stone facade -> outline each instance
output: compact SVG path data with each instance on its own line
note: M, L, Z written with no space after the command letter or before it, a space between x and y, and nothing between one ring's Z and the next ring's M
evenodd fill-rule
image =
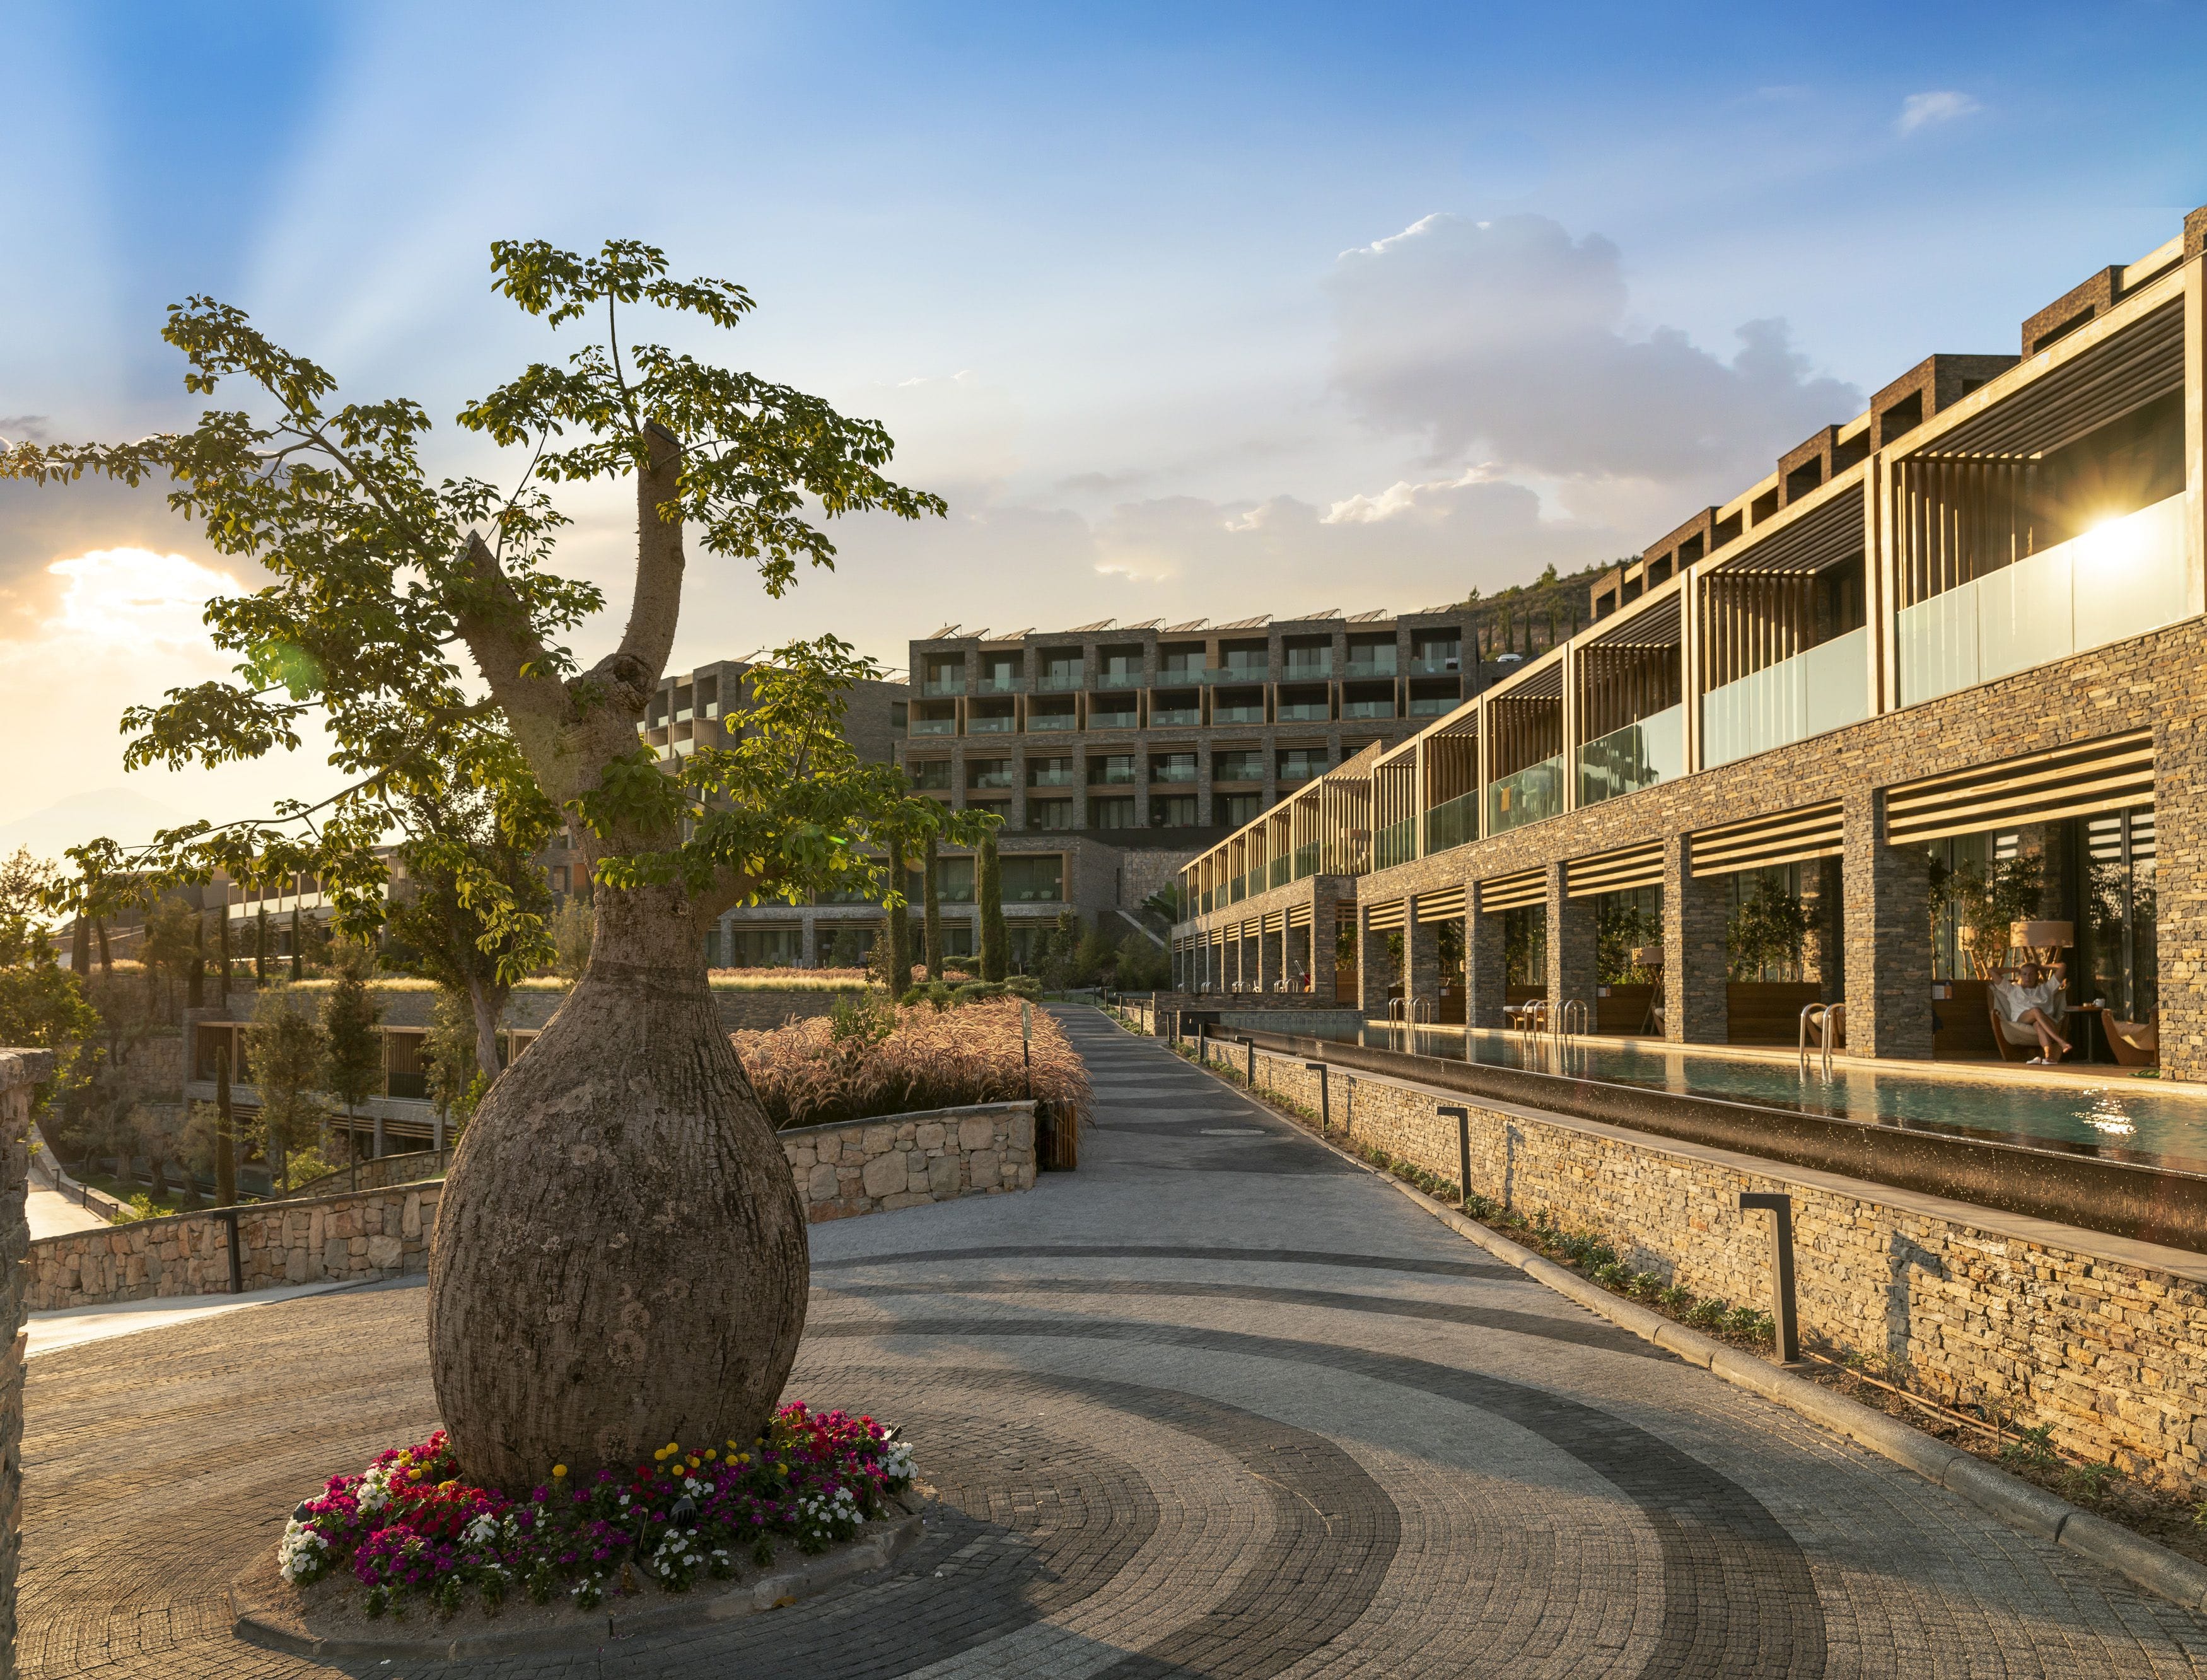
M245 1205L235 1210L239 1274L244 1290L322 1281L368 1282L426 1270L441 1181L394 1189ZM229 1211L176 1216L45 1239L30 1245L27 1304L33 1311L74 1307L162 1297L230 1294L231 1288Z
M794 1128L778 1133L810 1223L892 1211L977 1194L994 1194L1032 1188L1036 1171L1034 1102L1020 1100Z
M12 1680L16 1671L16 1581L19 1563L21 1506L22 1396L25 1344L24 1318L29 1306L25 1288L29 1238L26 1206L29 1175L28 1137L35 1081L51 1071L51 1052L39 1050L0 1050L0 1332L6 1339L0 1361L0 1680Z
M1771 1299L1767 1216L1739 1212L1742 1192L1780 1192L1792 1196L1799 1324L1811 1343L1886 1360L1920 1390L1953 1405L1999 1408L2023 1426L2049 1426L2059 1447L2172 1487L2207 1493L2207 1257L1779 1165L1730 1151L1661 1140L1607 1126L1480 1104L1459 1093L1335 1067L1329 1103L1336 1128L1454 1181L1458 1171L1458 1129L1437 1107L1464 1105L1471 1120L1472 1188L1528 1216L1546 1209L1565 1226L1599 1232L1630 1265L1706 1295L1761 1307ZM1302 1061L1258 1052L1257 1087L1318 1112L1319 1078ZM1241 1045L1215 1045L1212 1064L1242 1070L1249 1052Z

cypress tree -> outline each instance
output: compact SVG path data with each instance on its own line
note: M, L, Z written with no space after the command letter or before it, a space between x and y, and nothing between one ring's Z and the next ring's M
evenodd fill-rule
M900 999L911 987L912 953L908 904L900 902L888 907L888 973L892 1000ZM907 892L910 885L902 839L891 839L888 850L888 870L893 893L900 896Z
M254 975L256 989L265 988L267 982L267 966L269 953L269 925L266 905L264 901L256 909L256 939L254 954Z
M300 908L296 895L290 918L290 979L296 983L303 979L303 951Z
M1008 975L1007 937L1002 911L1001 862L996 836L993 830L980 842L976 864L980 941L981 978L984 981L1002 982Z
M218 927L218 1000L226 1013L232 976L231 966L232 955L227 888L225 884L224 897Z
M936 837L930 832L924 840L923 858L924 957L927 978L930 982L941 979L942 973L942 947L937 872L938 854Z

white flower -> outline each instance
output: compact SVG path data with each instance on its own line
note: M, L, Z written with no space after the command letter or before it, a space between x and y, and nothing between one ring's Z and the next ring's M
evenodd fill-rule
M318 1562L318 1554L328 1550L328 1541L315 1528L294 1518L289 1521L278 1548L279 1573L284 1581L295 1583L313 1571Z

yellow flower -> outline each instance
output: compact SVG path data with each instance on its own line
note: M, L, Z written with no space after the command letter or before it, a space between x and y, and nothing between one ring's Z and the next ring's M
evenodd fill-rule
M666 1454L670 1456L679 1454L681 1450L679 1443L670 1443L666 1449Z
M667 1456L667 1449L662 1448L654 1451L653 1457L655 1462L662 1462Z
M562 1463L553 1466L553 1474L555 1478L564 1478L568 1473L567 1467Z
M717 1460L717 1450L709 1447L705 1451L704 1457L709 1461Z

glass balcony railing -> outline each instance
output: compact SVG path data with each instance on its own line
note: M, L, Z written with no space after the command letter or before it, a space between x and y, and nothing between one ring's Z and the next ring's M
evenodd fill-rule
M1281 702L1277 709L1277 719L1282 721L1307 721L1327 720L1330 717L1330 703L1325 701L1307 701L1295 702Z
M969 780L969 787L974 790L1009 789L1016 787L1018 784L1015 774L1008 771L977 774Z
M1396 706L1392 697L1385 699L1358 700L1343 699L1341 715L1345 719L1393 718L1396 714Z
M1198 780L1195 764L1165 763L1152 766L1151 780L1157 783L1193 783Z
M1397 675L1397 661L1391 650L1381 657L1362 660L1352 657L1345 667L1345 676L1351 680L1380 679L1391 679Z
M1021 685L1021 679L1016 675L984 675L977 683L977 691L984 694L1010 694L1017 691Z
M1153 708L1150 717L1152 727L1193 726L1199 723L1199 711L1193 708Z
M1103 786L1132 786L1139 780L1132 767L1107 766L1100 769L1092 770L1089 785Z
M1462 664L1460 655L1455 652L1415 656L1409 662L1409 669L1411 675L1454 675L1460 673Z
M1288 884L1290 879L1290 858L1283 856L1271 860L1269 865L1268 879L1270 887L1277 888Z
M1564 761L1561 753L1491 782L1487 787L1486 833L1493 835L1561 814L1564 809Z
M1036 713L1030 714L1027 725L1029 732L1072 731L1076 727L1077 720L1073 714Z
M955 676L943 677L929 677L922 685L920 691L925 697L952 697L962 695L966 691L963 673Z
M1098 673L1095 684L1096 688L1105 690L1121 690L1139 687L1144 680L1143 673L1138 669L1129 670L1117 670L1107 669Z
M968 732L974 734L1015 732L1017 720L1010 715L996 717L977 715L969 719Z
M1312 842L1295 848L1292 860L1292 877L1298 880L1308 877L1318 871L1320 849L1317 842Z
M1863 626L1708 693L1702 699L1704 768L1715 767L1864 720L1869 715L1868 627Z
M1260 724L1265 721L1265 708L1260 704L1235 706L1217 705L1213 708L1213 721L1219 724L1235 723L1253 723Z
M1331 678L1333 669L1332 658L1328 655L1314 658L1288 657L1283 667L1282 681L1325 680Z
M950 735L955 733L956 723L954 719L912 719L908 725L909 732L915 735Z
M1429 856L1477 840L1479 795L1475 791L1457 797L1428 810L1425 814L1425 854Z
M1207 685L1229 685L1239 684L1261 684L1268 679L1267 667L1262 663L1250 664L1230 664L1224 667L1203 670L1200 679Z
M1082 677L1080 667L1057 665L1044 667L1037 678L1036 685L1038 689L1060 691L1074 690L1081 687Z
M1684 708L1677 705L1596 738L1579 750L1579 804L1587 806L1677 777L1684 772Z
M1375 869L1383 869L1411 860L1417 855L1417 823L1415 816L1378 829L1373 840L1373 860Z
M1912 704L2161 627L2187 615L2183 496L2179 493L1901 611L1898 616L1901 702Z
M683 707L673 713L673 721L678 723L691 721L693 718L692 708Z
M1420 697L1413 695L1409 702L1408 715L1414 718L1444 716L1464 702L1454 696Z
M1027 784L1031 787L1048 788L1076 786L1079 783L1071 769L1056 770L1035 770L1030 769Z

